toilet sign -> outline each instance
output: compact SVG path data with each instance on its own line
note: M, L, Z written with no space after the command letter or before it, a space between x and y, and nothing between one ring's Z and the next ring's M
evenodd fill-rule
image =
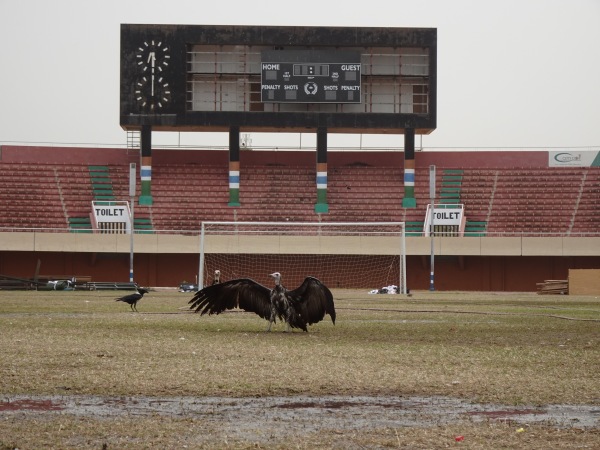
M118 234L129 233L131 226L129 203L125 201L92 201L92 210L95 223L94 229L96 227L100 233L116 233Z
M94 212L98 222L129 222L129 214L127 206L120 206L104 205L100 206L95 204L94 208Z
M424 223L423 236L432 236L431 230L438 236L451 235L462 235L466 219L464 209L464 204L433 204L429 203L427 207Z
M434 222L436 226L441 225L453 225L460 226L462 219L463 209L444 209L434 208L433 212L434 216L433 215Z

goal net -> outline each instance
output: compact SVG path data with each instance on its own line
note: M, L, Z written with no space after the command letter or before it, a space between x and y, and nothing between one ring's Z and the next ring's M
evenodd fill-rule
M405 229L404 222L367 222L363 223L309 222L212 222L202 222L200 241L200 260L198 278L199 289L213 283L215 270L220 270L220 282L238 278L250 278L266 286L271 286L272 280L268 275L276 271L282 273L282 283L290 289L299 286L307 275L315 277L331 288L364 289L373 290L396 285L398 293L407 294L406 273Z

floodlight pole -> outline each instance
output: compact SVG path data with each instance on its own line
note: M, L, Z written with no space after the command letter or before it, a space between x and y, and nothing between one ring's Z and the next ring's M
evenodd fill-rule
M130 261L129 280L132 284L134 281L134 270L133 266L134 250L134 203L136 187L136 163L130 163L130 182L129 186L130 204Z
M434 282L434 209L435 195L436 173L436 165L430 165L430 213L429 230L431 246L430 267L430 284L429 291L435 291Z

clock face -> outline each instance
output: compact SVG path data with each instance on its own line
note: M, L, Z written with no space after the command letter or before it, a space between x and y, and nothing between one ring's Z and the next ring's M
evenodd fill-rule
M152 111L156 111L164 108L171 99L171 93L169 84L165 78L161 76L143 76L136 82L135 91L136 99L142 108Z
M138 103L143 109L152 112L161 111L171 100L171 92L169 82L167 78L168 69L170 61L169 47L165 45L162 41L156 39L144 41L140 46L136 54L136 61L138 74L138 79L135 86L135 96Z

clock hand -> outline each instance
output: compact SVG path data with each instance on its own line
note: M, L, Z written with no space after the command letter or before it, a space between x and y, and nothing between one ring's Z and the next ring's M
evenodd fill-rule
M152 68L154 69L155 65L155 59L156 61L155 52L153 51L149 53L148 56L147 62L150 63Z
M151 95L154 96L154 88L155 80L154 82L155 76L155 64L156 58L155 53L154 51L149 53L147 62L151 64Z

